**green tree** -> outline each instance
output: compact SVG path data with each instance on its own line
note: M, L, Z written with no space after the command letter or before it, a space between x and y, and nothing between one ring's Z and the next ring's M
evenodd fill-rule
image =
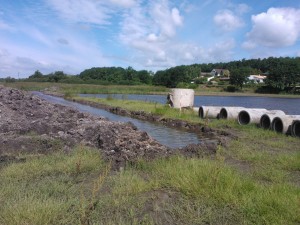
M142 71L138 71L137 74L138 77L141 83L147 84L151 84L152 82L152 78L149 72L145 70L140 70Z
M243 67L239 68L231 70L230 80L230 84L234 85L241 88L242 89L244 84L247 82L248 78L251 73L252 69L249 67Z
M190 83L194 78L199 77L200 73L201 73L201 69L199 65L195 65L187 66L181 65L183 66L178 66L170 68L164 71L157 71L153 78L153 83L159 85L163 85L167 87L171 87L171 88L175 87L180 83Z
M38 70L36 70L33 75L29 76L29 80L30 79L38 78L36 79L40 78L43 78L43 74Z
M280 90L289 89L296 86L299 81L300 83L300 62L298 57L298 60L297 60L290 58L278 58L280 59L276 59L276 61L272 61L272 63L270 67L269 74L266 80L266 84L272 87Z

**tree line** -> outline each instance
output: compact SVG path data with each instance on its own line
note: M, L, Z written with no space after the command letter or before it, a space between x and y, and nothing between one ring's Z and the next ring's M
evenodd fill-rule
M159 85L172 88L177 87L185 87L192 88L198 86L190 83L193 80L200 80L201 72L208 73L215 69L225 69L230 71L230 84L242 88L250 74L262 74L267 75L264 86L260 88L259 92L270 92L291 91L300 85L300 57L290 58L292 57L282 57L278 58L270 57L263 59L245 59L223 63L207 63L177 66L163 70L160 70L154 73L150 71L142 70L138 71L130 67L126 68L118 67L94 67L83 71L77 75L67 75L62 71L58 71L45 75L38 71L37 71L26 80L30 81L51 82L74 83L112 84L136 85L137 84Z
M233 61L226 63L211 63L195 64L187 66L179 66L164 70L158 71L155 74L153 78L153 84L166 86L172 88L183 82L187 83L201 75L201 72L208 73L215 69L225 69L230 71L230 84L234 85L237 87L242 88L247 81L249 75L255 75L262 74L267 76L264 86L260 87L257 92L277 93L283 91L291 92L296 89L296 87L300 85L300 57L290 58L292 57L282 57L278 58L270 57L263 59L254 59Z
M120 67L92 67L94 68L84 70L78 75L67 75L62 71L58 71L45 75L44 75L38 70L27 79L27 81L46 82L74 83L100 84L122 84L126 85L143 84L152 84L152 76L151 72L145 70L137 71L130 67L125 69Z

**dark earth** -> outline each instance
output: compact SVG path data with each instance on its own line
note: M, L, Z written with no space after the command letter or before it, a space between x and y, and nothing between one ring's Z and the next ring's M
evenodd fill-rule
M112 162L113 168L118 169L129 163L133 163L142 158L149 160L161 157L167 157L176 154L183 154L189 157L201 157L205 155L214 155L219 144L224 145L230 137L230 134L217 132L203 126L190 124L186 122L165 119L160 122L165 123L170 123L177 127L183 127L194 130L196 132L205 132L212 137L215 137L215 141L203 142L199 144L193 144L181 149L171 149L162 145L148 135L146 132L140 131L131 123L112 122L102 117L96 117L86 113L82 113L72 108L50 103L28 92L0 86L0 164L20 160L14 156L23 153L36 153L45 154L62 149L67 153L75 146L80 145L84 145L99 149L104 158ZM111 107L106 109L119 114L127 114L136 118L159 121L155 116L149 117L149 115L142 112L137 113L118 108Z

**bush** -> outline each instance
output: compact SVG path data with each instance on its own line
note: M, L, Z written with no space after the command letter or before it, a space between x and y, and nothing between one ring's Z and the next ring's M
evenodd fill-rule
M237 91L236 87L232 85L228 85L226 88L226 91L229 92L233 92Z
M257 93L266 93L275 94L279 94L281 90L279 88L275 88L270 86L262 86L258 88L254 91Z
M196 84L203 84L207 83L207 78L203 77L204 78L200 77L202 78L196 78L195 81Z
M181 82L177 84L176 87L177 88L181 88L196 89L198 86L198 84L191 83L187 83Z
M13 83L17 80L16 79L9 76L10 77L6 77L4 80L4 82L9 83Z

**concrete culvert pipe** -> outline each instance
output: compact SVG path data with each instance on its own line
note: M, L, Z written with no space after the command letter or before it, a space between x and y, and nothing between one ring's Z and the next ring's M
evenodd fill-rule
M219 118L219 114L222 107L216 106L201 106L198 113L200 118Z
M298 120L294 120L291 126L291 132L292 136L297 137L299 137L300 139L300 119Z
M221 108L219 116L220 119L237 119L239 112L247 108L241 107L224 107L222 108Z
M169 95L169 100L171 104L170 105L175 108L182 108L187 107L192 108L194 103L194 90L192 89L187 89L173 88L175 89L171 89L171 93Z
M286 114L284 112L280 110L275 110L277 111L270 111L262 115L260 119L260 127L264 128L265 129L271 129L272 120L276 117L281 116Z
M276 117L274 118L271 125L271 129L277 132L285 134L291 134L291 126L294 120L300 120L300 115L284 115L286 116L282 116Z
M241 125L246 125L250 123L259 123L260 121L261 116L267 112L269 111L266 109L256 109L250 108L252 109L247 109L240 111L240 113L238 115L238 123Z

